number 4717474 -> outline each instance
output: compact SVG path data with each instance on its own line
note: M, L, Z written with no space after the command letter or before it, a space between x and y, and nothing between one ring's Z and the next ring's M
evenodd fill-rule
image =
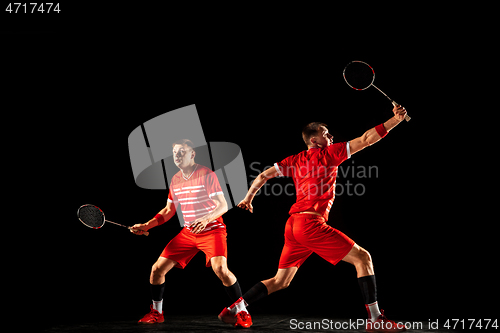
M447 329L469 329L469 330L473 328L478 329L485 329L491 328L498 329L497 319L492 320L492 319L454 319L447 319L443 326Z
M32 13L30 14L41 13L46 13L46 14L55 12L60 14L60 7L59 3L9 3L5 10L6 11L12 14L23 13L27 14Z

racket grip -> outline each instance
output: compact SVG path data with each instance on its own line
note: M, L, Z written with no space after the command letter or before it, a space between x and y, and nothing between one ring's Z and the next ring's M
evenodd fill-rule
M143 231L142 235L148 236L149 234L149 232L147 231ZM132 228L129 227L128 229L130 230Z
M405 119L408 123L411 119L411 118L407 113L405 116ZM397 102L393 101L392 102L393 106L395 107L399 105Z

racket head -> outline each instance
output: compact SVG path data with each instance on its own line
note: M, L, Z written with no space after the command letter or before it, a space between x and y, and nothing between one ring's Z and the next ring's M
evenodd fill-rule
M347 64L343 72L343 76L347 84L352 88L359 91L364 90L368 88L373 84L375 77L375 72L371 66L364 62L355 60Z
M88 227L95 229L99 229L104 225L105 221L105 217L103 211L98 207L94 205L89 204L85 204L80 207L77 212L78 217L81 222Z

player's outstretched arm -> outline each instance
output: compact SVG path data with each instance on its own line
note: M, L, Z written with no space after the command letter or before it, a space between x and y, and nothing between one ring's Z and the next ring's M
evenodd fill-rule
M396 105L393 109L394 116L384 123L377 126L368 130L361 136L357 138L350 141L350 151L351 155L367 147L372 145L377 142L387 134L391 130L401 122L404 118L407 112L401 105Z
M155 217L143 224L136 224L131 227L130 226L130 231L135 234L138 235L142 235L144 231L147 231L152 228L160 224L156 217ZM168 201L166 205L158 214L162 216L164 220L164 222L168 221L175 213L175 207L172 202Z
M237 205L238 207L249 211L253 214L253 207L251 203L255 195L260 189L268 180L277 176L278 172L274 166L259 174L259 175L253 182L244 199Z

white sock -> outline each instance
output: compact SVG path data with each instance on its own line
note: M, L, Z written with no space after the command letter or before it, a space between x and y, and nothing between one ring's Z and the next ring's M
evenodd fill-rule
M242 297L241 297L229 308L228 308L230 312L234 315L242 311L244 311L248 312L246 308L246 303Z
M153 299L153 309L157 310L161 315L162 311L163 300L159 301L154 301Z
M376 302L369 304L365 304L365 306L369 314L369 319L373 322L377 320L377 319L381 314L381 313L378 306L378 302Z

